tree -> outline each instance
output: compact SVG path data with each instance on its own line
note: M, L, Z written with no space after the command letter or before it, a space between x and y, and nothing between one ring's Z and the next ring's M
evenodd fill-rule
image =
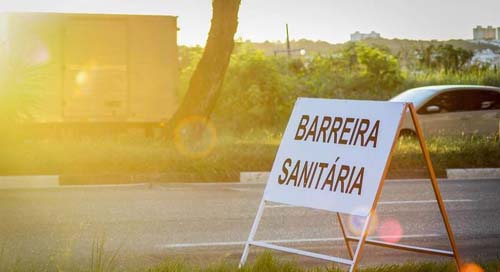
M390 54L386 51L371 47L363 43L352 43L342 51L342 57L343 61L346 65L344 76L345 80L343 89L353 92L370 90L377 93L384 93L388 94L393 90L398 88L403 80L403 76L401 72L400 64L396 57Z
M464 69L468 64L474 55L471 51L460 48L456 48L449 44L442 44L437 46L431 45L424 49L419 51L419 61L421 66L428 69L433 70L442 70L446 73L451 72L456 72Z
M237 29L240 0L213 0L212 5L213 10L210 30L203 54L190 80L188 89L180 106L171 119L168 121L166 131L168 138L172 138L174 130L180 122L187 118L194 116L205 118L209 118L217 101L234 46L234 36Z
M379 91L383 91L388 92L398 87L398 86L403 80L399 63L397 58L384 51L366 46L358 46L357 50L359 64L362 65L361 74L373 87Z

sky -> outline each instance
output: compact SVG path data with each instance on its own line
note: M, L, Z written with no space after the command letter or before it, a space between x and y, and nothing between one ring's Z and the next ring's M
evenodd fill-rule
M430 40L472 39L472 28L478 25L492 25L500 28L500 0L242 0L239 15L239 25L236 37L257 42L285 40L285 23L289 24L290 39L303 39L320 40L336 43L348 41L351 34L356 31L366 32L375 31L381 33L382 37ZM210 27L211 11L211 0L14 0L0 0L0 11L33 11L56 12L148 14L177 15L180 30L178 34L178 44L190 45L204 45Z

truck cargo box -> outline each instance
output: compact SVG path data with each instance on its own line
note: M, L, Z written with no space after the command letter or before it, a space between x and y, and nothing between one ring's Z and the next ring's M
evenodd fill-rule
M41 123L90 122L104 122L157 123L168 119L178 107L177 92L179 74L177 44L177 17L171 16L141 15L74 14L52 13L3 13L0 18L3 45L19 61L30 63L40 68L36 91L40 93L34 117L36 121Z

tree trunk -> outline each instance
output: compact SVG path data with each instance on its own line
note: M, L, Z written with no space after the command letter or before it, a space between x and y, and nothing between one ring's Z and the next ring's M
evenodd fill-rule
M237 29L240 0L213 0L212 4L213 12L211 23L211 27L203 54L190 80L189 86L181 105L167 124L166 133L167 138L171 139L176 126L184 119L194 116L208 118L212 111L218 98L234 45L234 36Z

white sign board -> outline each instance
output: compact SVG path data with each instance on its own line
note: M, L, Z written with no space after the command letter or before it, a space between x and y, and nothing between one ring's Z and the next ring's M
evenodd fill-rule
M399 126L405 108L405 103L395 102L361 101L299 98L295 105L278 151L264 194L264 200L292 205L362 216L367 216L374 202Z

